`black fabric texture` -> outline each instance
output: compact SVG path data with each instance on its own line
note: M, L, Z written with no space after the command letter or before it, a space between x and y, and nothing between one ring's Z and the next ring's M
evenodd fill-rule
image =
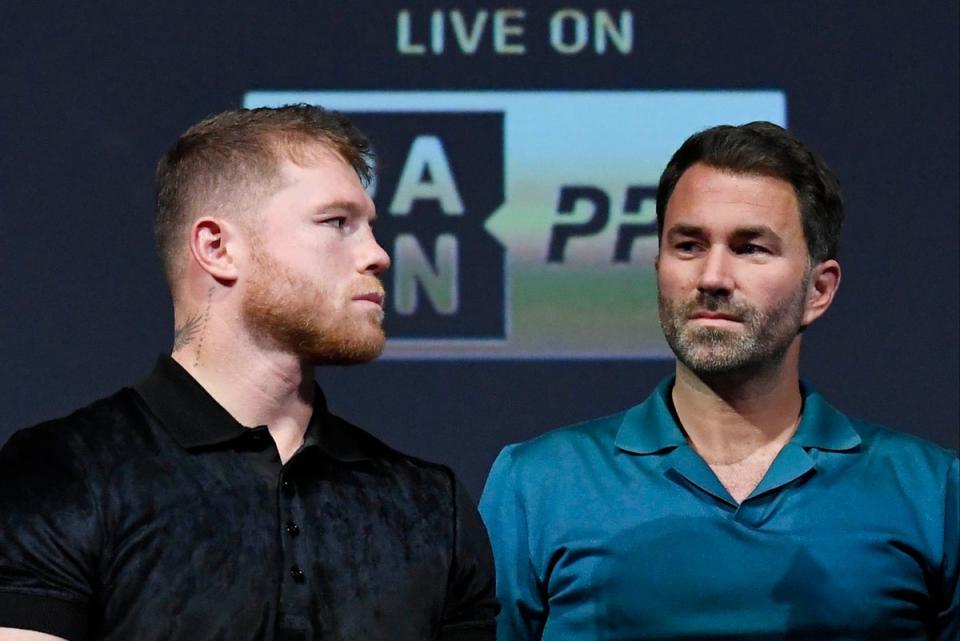
M319 390L303 446L284 466L266 426L241 426L176 362L162 356L150 378L66 417L18 432L0 452L0 626L31 629L78 641L278 640L494 640L495 597L492 560L486 534L473 505L448 468L400 454L358 428L329 413Z
M11 592L0 594L0 619L5 627L9 627L30 630L42 630L52 635L74 641L83 640L87 627L87 617L86 608L80 604L70 602L51 597L32 594L20 594Z

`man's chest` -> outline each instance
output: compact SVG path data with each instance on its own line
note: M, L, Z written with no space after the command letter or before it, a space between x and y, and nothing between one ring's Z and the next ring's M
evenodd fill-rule
M627 491L604 507L580 505L576 519L563 520L540 549L554 552L552 562L542 558L550 611L544 639L559 639L586 625L602 639L773 638L862 639L923 639L931 602L926 579L930 561L920 539L893 502L887 514L860 512L853 493L820 494L791 486L735 508L696 488L679 484L664 492Z
M723 486L737 503L742 503L762 481L774 459L772 455L766 456L755 456L733 463L710 463L709 467Z
M409 488L396 478L332 467L269 477L240 460L229 466L203 464L168 466L146 462L115 476L116 484L105 501L106 548L102 562L102 626L111 632L103 638L152 638L142 630L146 621L163 622L158 639L198 638L267 639L284 627L300 629L309 638L319 638L323 632L336 638L380 638L369 628L372 613L393 625L402 639L406 630L416 636L436 623L449 569L450 532L449 505L440 494L421 487L415 502Z

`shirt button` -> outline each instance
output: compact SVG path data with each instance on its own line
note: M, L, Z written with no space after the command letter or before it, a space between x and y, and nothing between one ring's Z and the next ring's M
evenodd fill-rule
M295 490L293 484L287 480L283 480L281 483L281 489L284 494L289 497L294 495Z
M286 525L286 529L288 534L295 537L300 533L300 529L298 525L292 521L288 521Z
M304 581L305 576L301 568L297 565L293 565L290 569L290 573L292 577L295 581L299 583Z

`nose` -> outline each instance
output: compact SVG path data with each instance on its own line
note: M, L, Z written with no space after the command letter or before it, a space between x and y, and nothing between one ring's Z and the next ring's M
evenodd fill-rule
M359 263L359 272L377 275L390 267L391 260L385 249L379 244L373 234L372 230L368 229L363 240Z
M700 292L723 296L732 294L734 284L732 258L724 247L714 245L707 254L701 264L702 269L699 275L697 286Z

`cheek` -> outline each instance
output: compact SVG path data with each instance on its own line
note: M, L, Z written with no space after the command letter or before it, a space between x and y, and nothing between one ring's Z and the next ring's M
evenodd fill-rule
M754 278L749 282L743 281L741 291L745 298L768 307L771 307L793 301L800 297L806 301L806 289L802 287L802 281L798 281L795 273L788 274L769 275L765 278Z
M326 251L326 252L314 257L310 268L315 275L322 280L329 289L333 289L349 285L349 264L344 257L336 252Z
M695 278L684 270L679 270L675 268L666 269L660 268L657 273L657 279L658 287L661 293L669 295L682 292L695 287Z

